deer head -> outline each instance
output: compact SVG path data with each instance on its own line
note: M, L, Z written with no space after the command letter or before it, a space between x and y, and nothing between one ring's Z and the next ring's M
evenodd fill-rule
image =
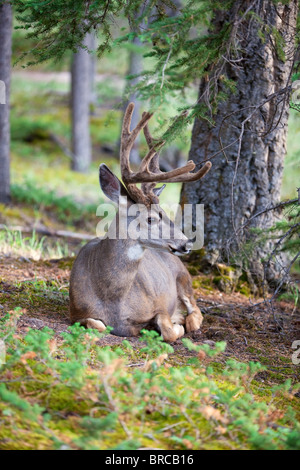
M120 154L121 172L123 184L103 163L100 167L100 184L104 193L109 199L118 204L124 213L124 204L127 221L127 230L135 217L131 210L133 205L138 205L142 228L141 233L136 242L142 248L152 248L167 251L177 255L187 254L192 249L192 243L170 219L159 205L159 197L166 185L157 188L157 183L180 182L188 182L197 181L207 174L211 167L211 163L207 162L197 173L191 173L195 168L194 162L190 161L183 167L167 172L161 172L159 165L159 157L158 150L166 143L162 141L155 142L150 133L148 123L153 114L145 113L136 127L130 132L131 121L134 108L134 104L130 103L126 110L122 129ZM130 166L130 153L137 137L143 129L149 149L138 170L134 173ZM141 182L141 187L136 186Z

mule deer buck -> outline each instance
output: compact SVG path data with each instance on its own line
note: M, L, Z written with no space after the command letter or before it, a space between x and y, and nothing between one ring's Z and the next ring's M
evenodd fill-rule
M198 173L190 173L196 166L191 160L183 167L167 172L160 172L158 150L165 142L155 143L149 132L148 123L153 114L144 113L136 128L131 133L130 128L134 106L131 102L126 110L122 131L120 156L123 185L104 163L100 167L100 185L105 195L123 210L127 213L127 229L133 218L130 214L130 208L135 204L142 204L146 213L146 223L150 229L157 228L160 236L155 239L140 236L137 240L127 237L113 239L109 236L110 228L105 238L92 240L80 251L72 270L70 282L70 311L72 323L78 322L85 327L104 331L108 325L113 328L112 333L119 336L137 336L143 328L154 328L160 331L165 341L172 343L187 332L198 330L202 323L203 317L194 299L190 275L178 256L189 253L193 243L168 218L159 205L159 197L165 186L156 189L157 182L186 182L200 180L210 169L212 164L208 161ZM131 170L129 160L131 150L138 135L143 128L149 150L136 173ZM171 227L171 239L164 239L161 235L166 224ZM187 311L187 317L179 313L180 307ZM120 229L117 216L116 227ZM136 183L142 183L140 189Z

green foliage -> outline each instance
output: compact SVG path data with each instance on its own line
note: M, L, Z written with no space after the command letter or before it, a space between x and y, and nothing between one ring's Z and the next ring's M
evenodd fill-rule
M49 139L50 135L49 130L49 124L41 122L38 123L33 120L29 120L28 117L20 117L19 115L16 120L13 115L11 125L11 134L12 140L17 141L26 142L30 142Z
M16 334L16 324L21 313L17 308L13 313L0 319L0 339L5 342L7 352L6 363L0 367L0 416L1 420L0 449L122 449L133 450L142 447L153 447L153 440L157 447L164 449L230 449L235 448L250 449L300 449L300 430L296 414L290 409L281 411L276 405L276 397L288 396L291 403L298 388L288 382L280 386L274 387L272 400L268 402L256 397L252 390L252 379L264 368L259 364L253 363L245 364L230 360L216 373L210 365L211 360L224 352L225 343L217 343L213 351L207 346L194 345L190 340L183 341L195 358L193 366L174 367L169 362L174 351L152 332L144 331L142 341L146 344L141 352L144 358L142 364L132 367L132 361L136 361L135 354L127 340L121 348L99 347L97 342L104 334L75 325L58 337L50 329L30 330L22 337Z
M226 344L227 343L223 342L216 343L215 349L210 348L210 346L206 344L200 345L196 345L190 340L186 338L185 337L182 341L185 347L189 350L198 352L203 351L208 357L212 358L216 357L222 353L226 350Z
M297 194L295 190L299 187L300 175L300 165L299 167L300 154L299 141L298 136L300 132L300 114L295 111L291 110L288 126L287 154L285 158L283 179L282 192L281 196L283 200L290 200L295 198Z
M276 224L273 228L271 232L278 232L277 238L280 237L280 239L284 236L283 242L281 247L283 251L288 251L291 253L295 254L299 252L300 246L299 231L300 233L300 206L296 203L289 211L284 220Z
M112 33L114 22L112 18L118 18L124 14L132 21L141 7L140 1L136 0L131 2L116 0L105 1L101 0L79 0L75 2L71 0L64 1L60 0L54 0L50 3L38 0L15 0L14 6L17 13L16 18L19 23L15 28L27 31L27 40L38 39L43 41L29 51L27 51L17 60L20 61L29 54L34 59L29 61L27 65L31 65L51 59L58 61L62 59L67 51L75 52L81 47L87 48L82 44L87 33L99 28L101 32L101 42L98 48L98 53L100 57L105 51L110 50L113 38ZM171 0L158 1L147 1L147 6L144 10L144 15L149 16L153 8L159 5L160 14L164 14L162 9L166 6L170 7L174 6Z
M205 79L207 85L203 96L197 102L185 104L179 111L187 111L182 115L178 116L170 122L170 127L162 138L170 143L197 117L207 120L214 126L214 115L221 101L226 100L230 94L235 92L235 82L227 72L226 64L243 56L243 22L252 21L262 42L271 36L279 60L285 60L284 47L284 39L275 27L264 23L260 16L241 2L212 0L187 0L178 9L171 0L150 0L142 4L137 0L129 2L125 1L81 0L76 2L59 0L54 0L50 3L37 0L18 0L14 3L17 14L17 32L20 28L27 32L27 41L37 40L36 45L26 52L30 58L28 65L42 62L51 59L60 62L68 51L74 51L83 46L83 40L87 32L98 29L100 42L98 53L99 57L112 48L119 50L121 45L127 50L137 36L140 39L147 64L135 88L142 100L149 101L153 110L168 104L170 97L177 98L180 104L184 99L186 91L195 80ZM128 19L128 25L117 30L113 19L124 19ZM222 28L218 19L220 12L225 19ZM20 59L27 57L25 52ZM133 90L127 90L128 94Z
M38 237L35 231L29 236L24 235L21 231L7 229L0 231L0 253L11 256L21 256L24 258L29 258L37 260L42 259L55 259L72 256L73 252L69 250L68 244L57 241L54 244L48 245L45 237Z
M293 257L293 261L295 264L298 260L300 255L300 240L299 236L300 228L300 205L296 202L291 202L285 210L285 216L270 229L262 231L261 230L257 231L258 235L264 240L272 239L276 241L274 250L273 250L268 261L269 263L279 252L288 252L289 257Z
M50 211L54 209L56 211L58 219L67 223L70 220L74 221L79 220L84 217L85 214L96 214L97 207L95 204L81 205L75 201L69 196L58 196L55 191L51 190L50 191L37 186L30 181L26 181L24 185L13 184L11 187L11 194L14 201L31 205L37 209L41 207Z
M146 353L151 357L156 356L162 354L170 354L174 352L172 346L164 342L163 338L155 331L142 330L142 338L141 340L146 342L146 347L145 347L141 349L141 353L145 352Z
M243 249L231 254L230 260L232 265L236 265L241 267L245 273L247 282L249 279L249 271L250 261L258 246L266 247L268 243L272 242L272 250L265 251L266 256L260 260L266 271L272 263L279 263L277 258L283 252L286 256L287 262L285 267L281 269L281 278L277 285L276 294L280 293L281 288L286 288L288 284L289 273L293 269L299 272L300 244L299 234L300 232L300 207L298 203L298 199L293 199L280 204L272 209L276 214L280 211L281 220L269 228L248 228L247 235L243 240L241 245ZM287 300L288 298L295 301L296 306L298 302L298 287L292 283L289 287L290 293L280 298ZM258 218L265 213L268 209L257 216Z
M60 61L68 49L75 52L83 45L83 40L87 32L91 31L94 26L101 26L103 38L99 51L103 51L111 43L110 19L111 15L115 16L123 9L125 1L114 1L105 2L101 0L96 0L89 2L83 0L79 0L75 2L71 0L55 0L50 3L38 0L22 1L24 0L18 0L14 2L17 13L17 20L24 25L16 28L23 28L28 32L27 39L43 37L43 47L34 48L30 52L34 59L27 64L29 65L53 58L56 61Z
M296 308L299 304L300 307L300 295L299 297L300 292L299 287L296 285L291 284L289 287L289 291L287 292L285 292L278 297L278 299L284 301L293 302Z

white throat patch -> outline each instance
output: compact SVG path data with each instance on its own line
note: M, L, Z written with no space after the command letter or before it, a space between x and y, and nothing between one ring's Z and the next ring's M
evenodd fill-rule
M139 245L136 245L132 246L128 249L127 254L128 258L132 261L136 261L140 260L143 256L144 252L144 249Z

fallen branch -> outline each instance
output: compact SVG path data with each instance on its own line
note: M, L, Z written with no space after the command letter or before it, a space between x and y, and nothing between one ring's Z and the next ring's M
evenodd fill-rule
M12 227L0 224L0 230L4 230L25 233L32 233L34 232L41 235L45 236L62 238L66 238L78 240L92 240L96 237L88 234L83 234L66 231L57 231L49 229L43 226L33 227L12 226Z

